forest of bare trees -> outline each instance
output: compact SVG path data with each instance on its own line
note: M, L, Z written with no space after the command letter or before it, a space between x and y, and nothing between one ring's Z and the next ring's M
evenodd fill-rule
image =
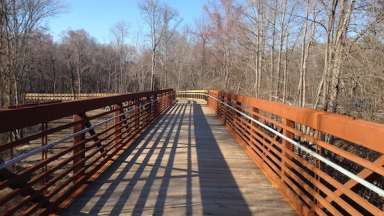
M23 103L23 95L27 92L71 93L104 92L124 93L162 88L189 89L225 89L233 92L305 107L311 107L328 111L341 113L371 120L383 121L384 117L384 1L380 0L357 1L353 0L246 0L242 1L228 0L208 1L203 9L202 17L195 21L195 25L184 25L182 20L183 16L170 6L159 0L143 0L138 3L146 28L142 42L135 45L128 43L127 37L132 33L126 23L118 23L110 28L113 38L110 43L101 43L96 40L84 29L66 31L60 41L54 41L52 36L41 26L43 21L60 12L63 6L59 0L0 0L0 107Z

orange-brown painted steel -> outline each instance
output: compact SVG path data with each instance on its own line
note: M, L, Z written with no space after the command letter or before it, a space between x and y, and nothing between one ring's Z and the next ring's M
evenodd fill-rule
M47 156L42 158L38 153L38 159L32 158L11 167L0 170L0 204L1 208L0 215L45 215L65 206L84 189L88 181L96 178L110 164L111 158L115 158L125 149L164 111L174 104L175 93L172 89L158 91L139 93L61 103L49 104L0 111L0 132L10 133L16 129L24 129L27 135L0 146L0 155L6 160L12 159L8 151L17 150L15 156L23 152L19 150L28 147L33 143L40 142L47 144L47 137L55 137L60 138L73 132L77 132L94 124L109 118L114 120L92 131L74 137L72 142L60 144L47 151ZM140 102L142 103L140 108L123 116L122 113L133 107L137 108ZM148 104L148 98L155 98L159 99L152 105ZM42 127L40 125L49 123L52 128ZM103 111L107 105L111 110ZM159 109L153 109L154 105Z
M216 111L218 117L223 119L226 126L244 149L297 211L301 215L383 215L384 199L355 182L310 156L293 147L290 143L269 132L213 99L208 97L208 106ZM285 135L296 140L321 155L337 163L374 184L383 187L384 171L384 125L355 119L351 117L304 108L296 107L269 101L214 90L210 90L209 95L217 98L252 116L257 120L274 128Z
M139 98L143 98L159 94L174 91L170 89L162 90L154 92L149 92L133 93L121 95L106 97L87 99L82 100L58 103L37 105L32 107L28 107L19 109L14 109L2 110L0 113L0 118L2 122L0 125L0 133L6 132L12 130L26 127L34 125L46 121L46 122L73 115L75 113L82 113L99 108L110 106L114 104L118 104L129 101Z

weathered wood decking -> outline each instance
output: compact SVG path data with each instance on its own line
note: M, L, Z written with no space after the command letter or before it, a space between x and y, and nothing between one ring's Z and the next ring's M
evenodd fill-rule
M226 130L221 122L215 118L205 105L201 105L194 103L180 102L173 107L128 150L120 157L94 182L81 194L63 214L68 215L295 215L294 211L271 184Z

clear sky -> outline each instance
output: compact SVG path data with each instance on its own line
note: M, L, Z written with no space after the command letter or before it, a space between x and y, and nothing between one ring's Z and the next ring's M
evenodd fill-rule
M138 6L139 0L62 0L65 6L64 11L54 17L48 19L48 24L49 32L53 35L55 40L59 40L63 31L70 30L84 29L99 42L109 42L111 39L110 29L117 23L123 21L128 24L130 37L129 40L134 41L137 36L141 38L144 33L145 35L145 25L142 19L142 16ZM181 25L194 24L196 19L202 14L203 6L207 1L205 0L162 0L178 11L179 15L183 21Z

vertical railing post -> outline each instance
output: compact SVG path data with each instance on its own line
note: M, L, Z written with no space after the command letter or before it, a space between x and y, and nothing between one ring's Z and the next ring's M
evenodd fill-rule
M134 114L135 112L135 121L134 121L136 126L135 129L138 132L140 129L140 101L139 99L141 98L136 98L134 104L135 110Z
M156 105L157 107L156 101L156 97L153 93L151 96L151 119L154 119L156 116Z
M161 96L162 103L162 107L161 111L164 110L164 109L166 105L166 100L165 93L162 93Z
M84 141L85 137L85 133L81 133L81 134L74 136L73 144L74 146L73 152L74 156L73 161L73 172L74 174L81 173L80 175L84 175L84 170L81 170L84 168L85 164L85 145ZM84 129L85 128L85 124L83 120L84 120L82 116L85 116L85 114L77 114L73 115L73 121L78 123L74 125L73 130L74 134ZM77 177L73 180L76 182L79 177Z
M47 145L48 143L48 135L45 133L48 128L48 124L47 122L43 122L42 125L42 132L44 132L44 134L41 138L42 146ZM45 150L43 151L42 152L42 161L47 160L48 158L48 152L49 151ZM48 169L47 165L44 165L42 169L42 172L46 174L47 171ZM45 175L43 179L42 180L43 183L46 183L47 181L47 176Z
M168 95L169 97L168 93L164 93L163 95L164 99L164 109L163 107L164 111L168 106L169 100Z
M150 103L151 101L150 106L150 118L152 121L155 117L155 105L154 96L152 95L150 95Z
M262 119L258 116L260 113L260 109L256 107L253 107L252 112L252 117L256 120L260 122L262 122ZM262 142L260 142L263 147L259 149L262 149L260 150L263 155L266 155L266 151L264 147L266 145ZM255 132L257 127L258 128L262 130L263 130L258 124L254 123L255 124L252 124L254 128L255 126ZM265 136L261 134L260 136L262 137ZM258 139L263 139L261 138L255 138Z
M173 101L176 96L176 93L173 91L169 92L168 91L167 95L169 102L168 106L170 106L171 105Z
M159 111L158 109L159 113L162 111L164 105L164 101L163 94L161 93L157 96L159 96L159 102L160 100L159 107Z
M212 110L211 100L209 96L207 96L207 107L211 108ZM211 95L211 91L209 89L208 94L209 95Z
M222 106L222 111L223 109L222 114L224 116L222 116L224 124L225 126L226 124L227 117L228 113L228 109L227 106L223 105ZM229 96L230 98L229 94L225 93L223 93L222 100L226 103L230 105L231 101L230 103L231 99L227 97Z
M237 126L236 126L239 130L240 128L240 126L246 126L244 125L243 125L243 121L244 117L235 112L233 112L236 117L237 122ZM242 112L244 112L243 107L242 109L242 104L239 100L238 102L237 96L235 100L236 105L235 108ZM235 123L234 125L236 125Z
M259 120L259 117L257 116L259 113L259 109L257 107L253 107L252 110L252 116L255 120Z
M282 141L281 166L281 180L284 181L283 179L285 174L284 173L286 168L286 161L288 156L287 155L287 151L292 151L293 153L293 146L285 139L282 140ZM283 133L286 137L291 138L295 137L294 136L294 134L288 130L286 129L287 128L293 128L294 128L295 124L294 122L288 119L284 118L282 123L286 128L285 128L283 128Z
M210 107L215 113L216 115L217 113L217 109L215 108L213 99L210 97L209 96L215 97L214 93L212 92L214 91L209 90L208 93L209 97L208 95L207 103L208 107Z
M121 143L122 135L122 126L121 119L122 109L122 105L120 104L115 104L114 107L115 112L114 113L114 120L115 144L119 145L118 144L120 141Z
M146 103L147 105L145 106L146 120L145 124L148 125L152 119L152 109L151 98L152 97L148 96L146 98Z
M223 114L222 111L223 113L222 105L221 103L217 102L217 105L218 115L221 119ZM218 98L220 101L224 101L225 103L224 99L223 94L220 90L218 93Z
M173 104L175 102L176 98L176 93L174 90L171 94L171 104Z
M168 107L171 102L169 101L171 101L172 93L173 92L166 92L165 94L166 104L166 108L168 108Z
M159 105L160 102L159 102L157 93L155 93L154 96L154 103L155 111L154 109L155 117L159 114L160 103Z

